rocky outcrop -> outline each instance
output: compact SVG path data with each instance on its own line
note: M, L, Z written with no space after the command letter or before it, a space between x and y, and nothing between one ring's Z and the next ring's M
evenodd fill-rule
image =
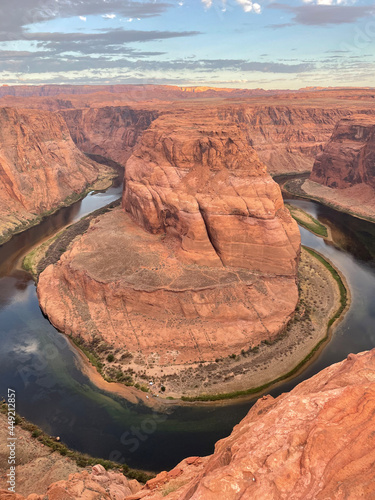
M298 104L293 103L286 105L269 105L255 106L243 105L236 107L229 107L224 111L226 117L233 116L234 120L244 128L251 146L255 149L259 157L267 166L270 173L275 174L282 174L292 172L298 172L311 171L315 158L322 150L324 145L331 135L336 123L342 118L351 114L350 108L341 107L311 106L305 104L301 93Z
M105 172L109 175L107 169L88 159L74 144L64 121L61 117L46 111L22 110L10 108L0 108L0 241L4 241L12 232L21 230L40 215L58 207L69 197L73 199Z
M115 161L121 165L124 165L131 154L139 137L150 125L156 118L158 113L155 111L133 109L127 106L108 106L96 108L60 111L66 122L73 140L79 149L84 152L101 156Z
M297 225L284 207L279 187L272 180L237 126L220 120L211 109L196 114L183 110L160 116L144 133L127 164L123 200L124 211L118 209L97 219L83 237L74 243L57 264L49 266L39 277L38 291L41 307L56 327L68 334L81 337L85 342L103 341L116 351L116 361L137 372L150 369L156 377L178 365L186 367L235 353L276 337L284 328L293 314L298 298L296 277L300 248L300 237Z
M238 267L266 273L275 273L279 275L296 275L300 241L299 233L295 223L284 206L279 187L267 174L265 165L259 160L256 153L248 144L239 127L218 118L215 110L208 109L205 114L182 111L173 115L163 115L144 133L139 145L127 163L123 206L138 224L154 234L165 234L167 240L174 248L180 258L186 262L219 267Z
M331 138L324 149L323 153L317 157L310 178L311 180L332 188L344 189L359 184L365 184L375 189L375 117L370 115L355 115L351 117L341 120L336 126Z
M311 500L321 500L329 498L342 498L354 500L361 498L369 499L375 497L375 470L373 466L375 458L375 350L357 355L350 354L346 361L331 366L300 384L293 390L274 399L270 395L260 399L241 422L234 429L231 435L216 444L214 453L205 463L202 471L198 472L193 480L188 481L166 497L171 500L237 500L245 498ZM153 481L162 483L157 491L144 496L133 497L157 500L163 498L163 489L179 485L165 477L156 477ZM182 485L184 477L182 472L178 478Z
M259 399L246 416L234 429L230 436L216 443L214 454L205 458L192 457L183 461L170 471L161 473L135 493L122 496L110 492L109 483L104 481L102 485L107 493L97 491L97 476L102 470L95 470L90 476L87 472L75 475L70 480L59 483L58 493L69 499L83 500L90 484L92 499L125 500L217 500L238 500L246 498L258 498L266 500L292 499L297 500L322 500L333 498L356 500L360 498L369 499L375 497L375 470L373 466L375 458L375 350L359 354L350 354L345 361L332 365L299 385L289 393L285 393L274 400L270 395ZM61 497L51 495L56 486L52 485L43 500L51 500ZM30 500L41 500L42 497L34 496ZM2 498L16 499L11 496Z

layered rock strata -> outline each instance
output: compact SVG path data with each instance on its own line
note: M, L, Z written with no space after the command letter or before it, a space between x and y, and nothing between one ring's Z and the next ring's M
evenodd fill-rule
M286 187L294 192L314 198L339 210L344 211L356 216L375 221L375 117L371 115L360 114L343 119L338 123L322 154L317 157L310 178L304 181L293 181Z
M302 94L298 103L292 103L288 105L268 105L256 106L242 105L237 108L230 107L225 110L225 116L233 116L234 120L242 126L247 134L249 142L256 151L260 159L267 165L269 172L276 175L285 173L311 171L315 158L322 150L325 144L331 135L336 123L342 118L352 113L351 109L339 106L331 107L305 104Z
M108 170L87 158L74 144L64 121L60 116L46 111L23 110L10 108L0 108L0 242L16 230L20 230L40 215L57 207L69 197L73 198L104 173L109 174Z
M239 267L261 272L295 276L300 243L299 233L295 223L284 206L279 187L266 172L266 168L248 143L240 128L229 121L219 120L214 110L207 110L204 117L191 113L187 117L185 112L162 116L144 133L138 146L127 163L123 207L141 227L154 234L165 234L168 243L173 246L179 257L185 262L220 267Z
M297 500L324 500L328 498L338 498L356 500L360 498L369 499L375 497L375 470L373 466L375 459L375 350L359 354L350 354L345 361L332 365L299 385L289 393L285 393L274 400L270 395L259 399L246 416L234 429L230 436L217 442L213 455L204 458L192 457L184 460L171 471L161 473L139 490L136 484L119 485L120 478L112 477L96 466L91 475L86 472L75 474L68 480L51 485L46 496L30 496L28 500L51 500L59 498L82 500L90 495L90 499L125 500L217 500L238 500L246 498L260 498L266 500L292 499ZM0 498L22 500L22 497L4 493ZM126 493L125 489L131 486L136 493Z
M370 115L357 115L341 120L336 126L331 138L325 147L321 155L316 158L310 178L311 180L332 188L342 189L351 187L357 184L365 184L375 189L375 117Z
M100 339L117 349L116 361L129 351L137 361L159 367L172 364L193 363L228 355L277 336L291 318L298 299L296 275L300 249L300 238L297 225L284 206L279 188L272 180L237 126L219 121L213 113L202 116L175 113L161 116L146 130L126 166L123 205L126 211L116 210L97 219L84 236L73 244L56 265L50 266L39 276L38 291L41 307L55 326L69 334L82 337L87 342Z
M138 109L133 109L128 106L106 106L104 107L61 111L61 115L64 117L73 140L79 149L84 152L101 156L115 161L124 166L136 144L139 137L150 125L157 116L157 111Z

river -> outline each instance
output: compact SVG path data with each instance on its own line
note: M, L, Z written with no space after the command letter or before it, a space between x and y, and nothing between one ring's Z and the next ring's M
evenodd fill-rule
M16 390L17 411L51 435L59 436L69 447L98 457L115 459L132 467L155 471L171 468L184 457L192 455L206 455L212 453L216 441L230 433L234 425L244 417L254 401L248 399L228 404L170 407L167 414L158 414L141 403L136 405L99 389L79 370L77 353L64 336L55 330L40 310L34 282L27 273L16 268L21 255L38 242L70 223L118 198L121 193L121 184L118 182L104 193L90 193L85 199L59 211L34 228L14 237L0 248L0 396L6 396L8 386ZM352 305L344 320L339 324L330 342L315 361L298 376L269 392L275 396L294 387L297 383L336 361L342 360L351 352L359 352L374 347L375 341L373 298L375 294L375 226L371 224L327 208L315 202L290 199L290 203L296 204L330 227L334 242L329 243L301 228L302 242L327 256L346 276L352 295Z

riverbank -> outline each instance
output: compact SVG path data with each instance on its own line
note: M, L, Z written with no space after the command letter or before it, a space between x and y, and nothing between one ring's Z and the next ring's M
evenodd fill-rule
M17 493L26 496L33 493L38 494L45 494L50 484L62 480L68 479L69 475L85 470L90 470L93 465L100 464L107 470L113 470L124 475L129 479L136 479L143 483L154 476L139 470L135 470L108 460L99 459L70 449L61 442L58 437L51 437L34 424L17 415L16 417L15 436L17 440L16 455L16 471ZM7 460L8 451L7 446L7 440L9 436L7 414L7 407L6 403L0 403L0 489L7 489L7 479L6 475L9 471Z
M287 180L281 183L282 190L289 194L303 198L316 201L336 210L370 222L375 222L375 191L369 186L363 184L354 186L346 189L333 189L317 183L303 177Z
M112 185L113 181L118 175L117 171L107 167L106 169L102 169L96 181L92 184L86 186L81 192L71 194L59 204L49 210L37 215L35 214L30 214L31 217L24 218L23 220L18 220L16 215L14 221L0 223L0 245L2 245L11 239L15 235L23 232L41 223L46 218L57 212L62 208L69 206L84 198L89 193L93 191L102 191L107 189Z
M92 382L100 388L124 397L133 402L140 400L150 406L163 403L178 404L184 401L209 401L222 400L259 393L271 386L295 374L310 361L329 338L333 323L339 318L350 303L349 292L338 272L323 257L304 248L299 271L299 281L300 297L296 313L286 329L273 342L264 342L240 353L234 353L226 358L219 358L213 363L197 363L193 365L173 365L163 368L162 376L158 367L151 369L130 356L127 368L129 375L126 380L116 379L116 369L112 379L108 379L108 369L112 363L110 347L94 342L90 344L75 340L74 345L82 350L79 359L80 368Z
M110 203L103 207L94 211L77 222L62 228L58 233L44 241L40 242L26 254L22 260L22 268L30 273L36 282L39 275L48 265L56 263L69 246L76 236L82 235L89 227L91 220L98 216L103 214L120 205L122 198Z
M334 328L349 308L351 299L349 289L344 277L326 258L309 248L303 248L299 276L299 283L300 297L295 316L291 321L286 329L272 345L260 345L254 357L254 349L250 359L246 361L246 354L237 358L237 371L246 369L246 373L236 377L234 369L232 372L237 380L237 384L234 379L225 386L232 390L214 394L210 391L204 394L189 396L182 396L183 401L216 401L260 393L273 386L294 376L315 359L325 344L330 339ZM241 388L235 387L240 384Z
M285 203L286 209L287 207L292 216L297 222L301 226L308 230L314 234L321 237L326 238L328 237L328 228L323 224L312 216L303 210L295 206Z

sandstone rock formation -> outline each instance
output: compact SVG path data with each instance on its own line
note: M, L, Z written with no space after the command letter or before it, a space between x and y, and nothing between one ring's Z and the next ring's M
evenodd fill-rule
M260 162L255 151L250 147L240 129L229 121L219 120L214 110L208 109L203 117L201 112L187 115L185 111L171 115L163 115L145 131L139 145L127 163L123 206L138 224L154 234L165 234L168 242L174 247L179 257L186 262L218 267L229 266L282 275L295 275L300 239L296 225L284 208L280 190L267 173L265 165Z
M330 140L324 149L323 153L316 158L310 178L311 180L332 188L336 188L341 189L350 187L357 184L366 184L375 189L375 117L371 115L356 115L343 119L337 124Z
M236 109L232 107L226 109L225 114L228 116L232 115L237 123L246 130L249 142L256 151L259 157L267 166L270 173L275 174L281 174L285 173L311 171L315 158L329 138L336 123L342 118L352 113L350 109L342 107L329 107L305 103L302 94L296 103L284 105L277 103L252 106L243 104Z
M57 264L50 266L39 276L38 291L41 307L56 327L68 334L79 336L87 342L102 340L116 350L116 361L129 363L126 352L133 354L134 369L138 371L146 365L156 370L181 364L197 363L236 353L277 336L291 318L298 299L296 276L300 247L300 237L297 225L283 205L280 189L272 180L237 126L219 119L212 110L205 110L205 115L184 111L161 115L143 134L126 167L123 206L127 212L116 210L97 219L83 237L74 243Z
M39 215L52 209L56 208L70 196L79 194L105 172L108 176L107 169L90 160L81 152L75 146L64 121L61 117L46 111L23 110L10 108L0 108L0 241L4 241L13 231L20 230Z
M119 153L123 148L119 141L122 136L127 141L134 142L139 132L139 124L145 120L145 110L151 113L169 112L180 105L220 108L220 114L228 119L233 118L247 133L248 139L271 174L311 171L315 157L320 153L331 135L335 125L341 118L357 113L374 114L373 90L369 89L302 89L298 91L265 91L261 89L217 89L206 87L188 87L144 85L86 86L48 85L43 86L32 86L0 87L0 104L12 106L62 111L66 117L69 128L78 145L91 151L95 149L103 152ZM117 121L114 111L99 112L93 110L102 107L115 108L120 117ZM106 136L116 141L119 147L110 146L110 142L96 131L104 131ZM130 129L125 132L124 125Z
M127 500L218 500L237 500L247 498L256 498L267 500L291 499L296 500L321 500L336 498L351 500L375 498L375 470L373 466L375 459L375 350L348 356L347 360L333 365L300 384L293 390L274 399L270 395L259 399L246 416L234 429L231 435L217 443L213 455L204 458L194 457L184 460L169 472L163 472L150 481L141 489L128 495L110 488L120 488L115 478L112 483L97 465L91 476L86 472L75 475L68 480L51 486L46 496L29 496L27 500L53 500L60 498L83 500L90 493L90 499ZM22 498L0 492L0 499L22 500ZM99 477L103 477L102 490L98 490Z
M108 106L99 108L79 109L62 111L61 113L65 120L73 140L81 151L101 156L115 161L121 165L125 165L139 137L157 116L157 111L152 111L139 109L133 109L128 106Z

